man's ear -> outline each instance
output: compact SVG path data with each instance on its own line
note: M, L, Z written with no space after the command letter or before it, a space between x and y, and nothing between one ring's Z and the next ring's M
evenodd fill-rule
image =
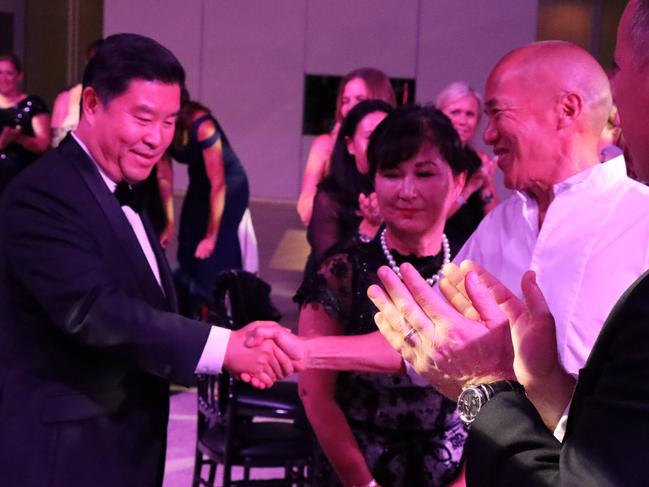
M91 87L86 87L82 93L82 117L88 121L92 123L99 107L101 106L102 102L95 90Z
M573 124L582 114L584 102L582 96L576 93L571 92L562 95L559 102L558 111L559 111L558 128L563 128Z

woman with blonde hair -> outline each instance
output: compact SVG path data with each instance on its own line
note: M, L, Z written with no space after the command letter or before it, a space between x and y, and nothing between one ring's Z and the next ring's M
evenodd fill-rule
M484 152L473 149L470 144L478 126L482 110L482 101L478 93L465 82L453 82L440 92L436 101L436 107L444 113L451 121L465 150L467 161L468 177L464 188L451 209L445 231L451 241L457 246L461 246L475 230L486 213L498 204L493 178L496 165L494 160L490 160Z
M382 100L394 107L396 106L396 98L390 81L386 74L375 68L366 67L357 69L345 75L341 81L337 97L334 128L330 132L317 136L312 143L308 156L301 189L297 205L297 210L303 223L307 226L311 218L313 207L313 200L317 191L317 186L326 176L333 147L339 129L348 112L359 102L365 100Z

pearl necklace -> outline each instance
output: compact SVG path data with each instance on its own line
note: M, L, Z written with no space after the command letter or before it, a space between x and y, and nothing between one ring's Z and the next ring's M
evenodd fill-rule
M431 277L426 279L426 281L431 287L442 278L443 274L442 270L444 266L450 263L450 258L451 258L449 242L445 234L442 234L442 248L444 253L442 266L438 272ZM387 245L385 237L387 231L386 227L381 233L380 238L380 242L382 250L390 267L400 279L402 279L401 272L390 250Z

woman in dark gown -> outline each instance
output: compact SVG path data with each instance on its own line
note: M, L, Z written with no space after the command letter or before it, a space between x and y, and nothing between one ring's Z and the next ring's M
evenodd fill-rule
M334 249L303 285L304 299L299 322L300 335L309 338L302 341L308 369L299 375L300 392L310 421L321 445L337 476L326 465L318 469L315 485L419 487L448 485L456 479L461 467L462 447L467 433L455 412L455 405L433 389L416 385L404 371L401 359L377 331L373 319L376 310L366 294L368 286L379 282L376 269L387 264L394 269L403 262L410 262L434 285L439 279L441 267L450 260L450 249L443 230L449 209L462 189L465 178L464 150L449 120L435 108L402 107L389 114L372 135L368 152L370 170L385 226L371 242L359 242L343 250ZM341 373L316 369L355 370Z
M369 139L374 129L393 109L391 105L380 100L370 100L360 102L350 110L339 131L332 154L329 173L319 185L314 201L312 216L307 229L307 238L312 250L312 257L316 261L333 245L352 241L360 235L373 237L378 227L379 219L372 220L365 218L359 205L360 194L368 198L373 191L372 181L368 175L368 168L366 152Z
M21 170L35 160L50 147L50 116L45 102L40 97L27 95L19 90L19 86L22 79L22 72L20 62L16 56L9 54L0 54L0 195L13 177Z
M377 207L370 202L375 200L371 178L367 175L368 171L366 151L369 138L374 129L385 116L393 110L392 106L380 100L370 100L360 102L350 110L340 129L334 146L329 173L319 185L314 199L312 216L307 229L307 240L311 249L305 268L305 277L313 273L321 259L331 247L364 239L370 239L375 235L381 220ZM299 304L303 301L302 290L300 288L293 299ZM359 199L364 203L362 208Z
M179 269L176 274L182 314L196 316L203 304L209 304L213 284L216 277L222 270L242 268L241 251L238 239L238 226L248 205L249 193L247 177L243 168L220 125L208 109L184 96L175 139L170 149L170 155L177 161L188 166L189 183L181 211L178 238L178 259Z

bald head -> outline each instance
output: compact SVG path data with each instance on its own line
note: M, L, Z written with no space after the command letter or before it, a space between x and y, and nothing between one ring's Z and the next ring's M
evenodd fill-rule
M604 71L597 61L585 50L571 43L562 41L545 41L531 44L515 50L506 55L493 69L489 79L517 78L519 83L531 94L544 98L547 103L553 103L561 95L572 94L580 96L582 113L578 120L578 129L599 138L611 109L612 99L609 81Z
M597 144L608 117L612 103L609 82L602 68L585 50L567 42L551 41L531 44L508 53L493 69L486 83L485 98L485 109L489 122L484 134L484 141L492 146L505 176L505 184L513 189L550 194L553 185L599 163Z

